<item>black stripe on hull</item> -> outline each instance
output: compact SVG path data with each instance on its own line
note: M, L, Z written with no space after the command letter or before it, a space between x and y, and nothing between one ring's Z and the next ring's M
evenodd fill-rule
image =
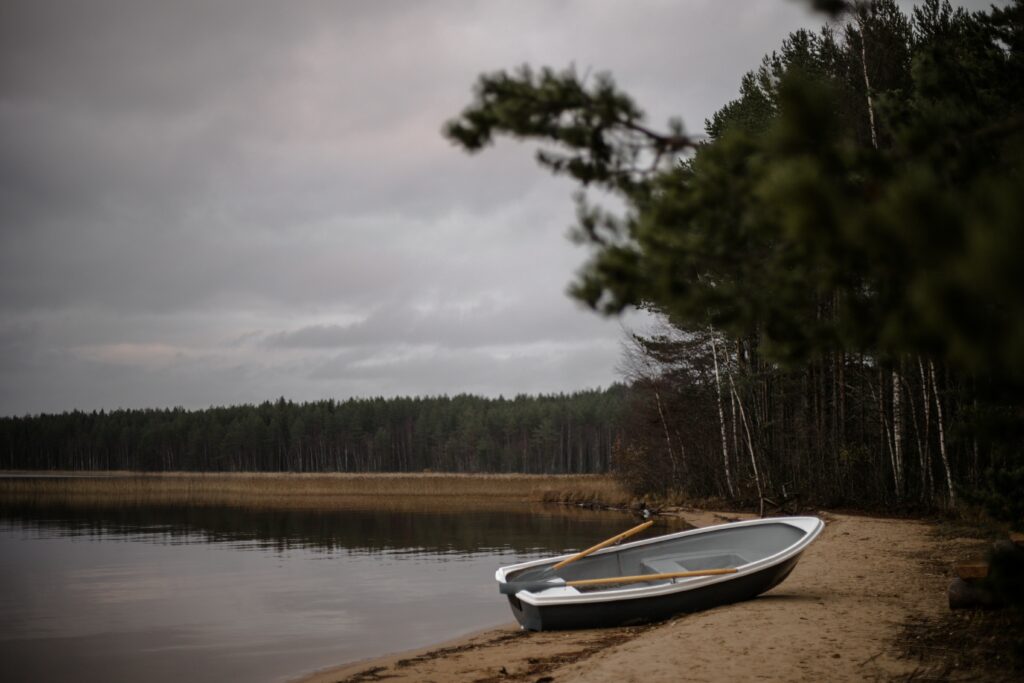
M679 613L699 611L713 607L754 598L781 583L790 573L799 559L799 555L776 565L770 566L753 573L690 590L664 595L640 598L566 605L536 606L523 602L515 596L508 596L513 613L519 623L528 630L536 631L621 626L659 620Z

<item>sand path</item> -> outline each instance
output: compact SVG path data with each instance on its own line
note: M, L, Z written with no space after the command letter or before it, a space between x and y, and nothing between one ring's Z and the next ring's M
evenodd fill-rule
M912 616L935 616L946 610L949 556L957 544L938 540L924 522L822 513L827 526L786 581L759 599L678 617L652 626L572 632L525 633L512 626L487 631L441 646L341 667L305 679L308 683L386 681L471 681L493 683L516 681L567 683L658 683L662 681L843 681L886 680L913 673L919 664L901 658L896 643L903 623ZM722 521L712 513L683 513L687 520L699 526Z

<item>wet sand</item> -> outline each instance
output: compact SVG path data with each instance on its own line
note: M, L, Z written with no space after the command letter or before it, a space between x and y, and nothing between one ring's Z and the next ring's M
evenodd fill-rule
M455 681L500 683L506 681L572 683L751 680L863 681L884 680L920 673L920 662L902 658L898 640L907 619L938 616L947 610L945 590L950 577L950 561L969 554L972 542L938 538L926 522L823 513L827 526L783 584L755 600L681 616L649 626L581 631L529 633L520 631L511 618L509 624L429 648L340 666L300 679L304 683L351 683L381 680L398 682ZM701 526L749 516L687 511L681 513L692 525Z

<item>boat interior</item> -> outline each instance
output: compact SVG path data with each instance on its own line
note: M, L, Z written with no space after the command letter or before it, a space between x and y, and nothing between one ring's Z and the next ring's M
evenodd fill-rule
M739 568L778 553L795 544L805 535L804 531L789 524L779 523L729 528L675 538L671 538L652 543L600 552L563 567L552 575L549 564L527 568L506 577L510 581L528 581L536 578L557 576L567 581L622 576L669 573L722 568ZM653 581L632 585L641 586L665 581ZM604 585L593 590L607 589Z

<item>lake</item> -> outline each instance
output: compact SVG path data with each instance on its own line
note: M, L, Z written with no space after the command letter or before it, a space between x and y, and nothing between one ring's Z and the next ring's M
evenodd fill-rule
M225 507L0 505L0 656L6 681L130 681L284 681L319 668L429 644L491 626L513 622L505 599L497 593L493 577L496 566L591 545L635 524L629 516L554 506L456 510L417 505L418 509L375 508L371 503L346 509L290 510Z

